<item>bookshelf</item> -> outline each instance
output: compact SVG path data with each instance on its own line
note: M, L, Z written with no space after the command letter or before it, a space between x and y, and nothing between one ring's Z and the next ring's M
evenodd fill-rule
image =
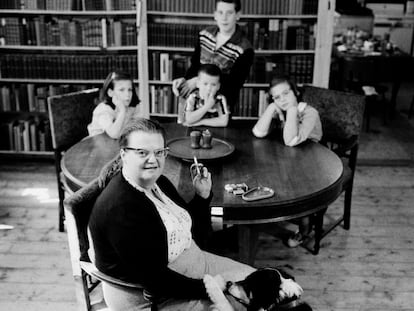
M184 76L200 29L213 24L214 0L63 0L59 1L39 0L0 0L0 135L8 138L0 141L0 155L52 157L47 112L45 103L47 96L101 86L107 73L118 67L133 74L140 98L143 115L169 118L177 116L177 99L173 96L171 88L173 78ZM281 70L296 77L298 82L328 87L335 0L244 0L240 24L247 33L255 49L255 59L251 73L241 92L240 103L233 115L236 119L256 119L264 105L268 78L272 70ZM39 139L45 140L40 146Z
M282 72L294 77L299 84L312 84L318 86L328 87L332 35L331 30L333 23L334 1L324 0L244 0L240 24L246 33L255 50L255 58L250 75L241 91L239 105L234 107L233 118L240 119L256 119L266 104L265 94L271 72ZM189 63L199 31L209 25L214 25L213 13L215 6L214 0L200 2L188 0L153 1L147 0L145 9L147 21L148 40L146 49L148 54L148 85L150 101L149 110L151 116L177 116L178 103L171 90L171 81L175 78L183 76Z
M135 83L139 85L137 46L138 42L137 35L138 9L134 0L96 0L92 1L68 0L57 1L35 0L6 0L0 2L0 131L2 138L0 145L0 155L25 157L32 156L53 158L46 100L48 96L66 93L101 86L106 75L114 69L122 69L131 73Z

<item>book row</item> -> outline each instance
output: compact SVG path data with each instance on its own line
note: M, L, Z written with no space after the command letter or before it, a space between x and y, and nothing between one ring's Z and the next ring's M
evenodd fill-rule
M296 49L307 50L312 50L315 46L315 22L310 22L304 23L299 20L287 20L271 19L262 21L249 21L242 24L243 28L252 44L255 49L267 49L292 50ZM194 47L199 31L208 25L198 24L162 23L149 23L148 28L148 46L190 47Z
M186 71L190 66L190 59L189 55L176 54L172 54L161 52L156 51L149 54L150 59L149 66L149 74L150 80L157 80L165 82L185 75Z
M126 71L131 73L133 77L138 77L136 55L61 55L17 54L6 54L0 56L0 78L63 79L103 79L107 73L116 69ZM269 77L276 69L280 73L288 74L297 80L298 83L311 83L313 74L314 55L301 54L295 55L279 55L268 56L256 56L248 78L248 82L265 83L269 81ZM164 81L170 81L177 77L183 76L190 64L190 56L188 55L153 52L150 55L149 65L150 79Z
M41 119L37 117L24 119L15 119L0 123L0 134L2 138L0 145L0 150L8 150L20 152L25 151L48 151L52 150L50 124L48 119Z
M26 45L49 46L96 46L100 47L117 46L132 46L137 44L137 36L135 20L116 20L111 18L91 19L73 19L55 18L48 16L40 16L31 18L11 17L3 17L0 21L0 45Z
M85 85L36 85L32 83L22 84L16 84L3 85L0 88L0 111L7 112L32 112L47 113L47 97L55 95L63 94L87 89Z
M239 103L234 107L232 115L239 117L256 117L260 116L268 105L267 97L267 93L265 90L249 88L243 88L240 93ZM150 112L153 114L178 114L179 99L172 93L171 87L167 86L160 86L150 85Z
M178 113L178 98L174 95L170 86L160 86L150 85L150 113L170 114L174 114Z
M180 47L194 47L195 44L198 37L198 33L208 25L204 24L194 24L172 23L148 23L148 46L157 46Z
M2 54L0 57L0 78L21 78L44 79L104 79L109 72L116 70L122 70L128 72L134 77L138 77L137 60L136 54L92 55L41 54Z
M275 55L268 57L256 56L247 81L249 82L264 83L269 83L273 74L279 74L288 75L298 83L312 83L314 62L314 55L308 55Z
M136 10L136 0L89 0L85 1L79 0L2 0L0 3L0 9L14 9L37 10L55 10L59 11L76 10Z
M313 14L317 14L318 0L244 0L242 6L242 10L243 14L271 14L292 15ZM148 3L148 10L153 11L179 12L210 13L214 12L215 8L215 0L205 0L201 1L189 0L150 0Z
M278 54L271 56L255 56L252 68L246 82L255 83L268 83L274 73L289 75L299 83L311 83L313 75L314 54L305 54L289 55ZM162 52L155 51L149 54L149 79L163 82L167 82L179 77L182 77L190 66L190 55Z
M266 50L313 50L315 47L315 28L316 24L313 22L304 23L299 20L288 20L270 19L265 21L249 22L244 26L247 36L255 49Z

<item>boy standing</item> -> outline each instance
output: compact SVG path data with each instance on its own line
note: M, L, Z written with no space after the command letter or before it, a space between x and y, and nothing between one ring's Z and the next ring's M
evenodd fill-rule
M230 110L233 110L238 101L239 93L249 73L253 61L254 53L252 46L241 29L237 24L241 14L241 5L240 0L216 0L216 9L214 13L214 18L217 25L208 27L199 33L198 41L191 59L191 66L187 71L185 77L174 79L172 88L175 95L185 98L196 88L196 83L198 71L202 64L210 63L218 66L221 71L221 85L220 92L226 97Z

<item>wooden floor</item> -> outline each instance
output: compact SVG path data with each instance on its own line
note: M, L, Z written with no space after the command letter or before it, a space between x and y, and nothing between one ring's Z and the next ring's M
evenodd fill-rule
M414 167L370 167L358 167L356 178L352 212L351 231L336 228L323 242L319 256L312 255L302 248L289 249L284 246L279 238L268 234L261 235L260 245L255 266L283 266L294 275L305 291L303 298L311 304L315 310L414 310L414 195ZM8 216L0 218L0 223L14 226L14 230L0 230L0 310L14 311L49 310L76 310L74 285L72 281L66 235L57 231L57 196L54 169L51 164L37 163L33 165L0 165L0 212L8 212ZM334 214L341 205L339 201L329 211Z

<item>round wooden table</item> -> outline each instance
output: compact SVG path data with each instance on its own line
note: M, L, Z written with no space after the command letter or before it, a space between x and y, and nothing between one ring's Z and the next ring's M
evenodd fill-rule
M322 234L323 212L327 205L334 201L341 193L343 168L341 159L326 147L314 142L307 142L295 147L284 146L277 134L261 139L254 137L250 127L209 128L213 136L235 145L235 151L229 156L202 163L212 172L214 194L211 206L223 207L223 222L227 224L237 224L239 228L239 251L240 259L247 262L252 262L254 255L252 251L257 240L256 225L292 219L316 213L318 219L315 231L315 240L314 253L319 253L319 240L318 236ZM119 151L118 142L102 134L92 137L87 137L69 149L62 159L62 170L74 191L96 178L103 166L117 155ZM175 185L184 198L188 200L193 196L194 192L192 187L189 168L192 163L168 155L164 173ZM250 188L258 186L266 186L272 188L275 193L273 197L257 201L247 201L224 190L225 184L244 183ZM164 123L167 134L167 140L189 135L190 129L174 123Z

